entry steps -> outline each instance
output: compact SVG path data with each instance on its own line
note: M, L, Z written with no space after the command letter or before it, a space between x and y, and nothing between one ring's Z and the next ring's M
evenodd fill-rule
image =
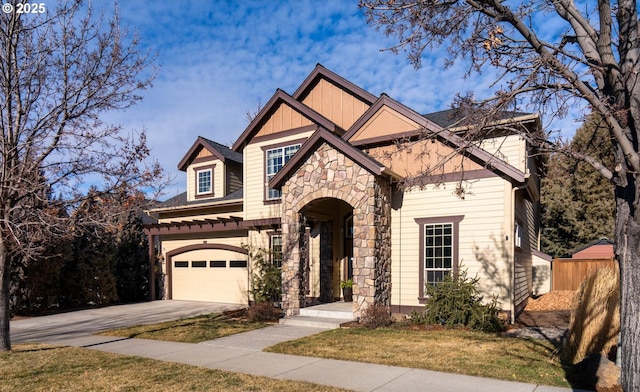
M353 315L351 302L333 302L335 303L323 304L299 309L301 314L280 319L279 323L286 325L304 326L309 327L328 329L335 329L339 328L341 324L356 320Z

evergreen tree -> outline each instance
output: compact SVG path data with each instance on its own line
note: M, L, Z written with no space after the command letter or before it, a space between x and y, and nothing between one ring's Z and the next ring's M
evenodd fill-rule
M542 251L557 256L563 256L581 246L603 237L613 238L614 218L614 206L613 184L595 172L591 165L576 157L586 155L595 155L600 161L610 164L613 160L613 147L608 135L608 129L604 127L600 118L592 115L577 131L566 153L555 153L550 156L547 167L547 175L542 179L541 192L541 200L543 209L542 222L543 229L541 241Z
M149 283L148 279L149 269L148 240L143 231L142 226L141 212L136 209L130 209L122 223L116 237L115 274L117 285L117 291L121 302L134 302L147 300L149 292Z

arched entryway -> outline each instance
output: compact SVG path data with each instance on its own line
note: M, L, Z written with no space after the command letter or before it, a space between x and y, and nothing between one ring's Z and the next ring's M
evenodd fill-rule
M282 196L282 230L284 261L282 266L283 308L288 316L298 314L300 308L315 300L311 295L311 263L305 263L309 245L306 241L307 232L314 227L306 223L314 218L310 215L323 214L336 223L348 218L348 213L353 214L348 224L352 224L352 245L353 253L352 268L345 268L353 273L353 309L355 316L361 316L363 311L371 304L389 305L391 284L390 204L391 186L389 179L376 171L359 151L351 151L353 159L333 145L320 143L312 153L303 149L297 159L289 166L292 170L284 172L281 184ZM339 283L334 274L324 293L337 297L335 288ZM347 208L339 210L347 205L353 208L350 212Z
M353 207L340 199L332 198L320 198L309 203L300 210L301 221L304 228L304 234L302 240L302 247L301 262L303 266L303 283L306 295L306 304L327 303L343 300L340 282L353 278Z

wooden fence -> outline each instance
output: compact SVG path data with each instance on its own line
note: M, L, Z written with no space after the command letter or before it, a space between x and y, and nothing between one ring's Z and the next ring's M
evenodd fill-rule
M613 268L617 268L617 264L613 258L595 259L561 259L557 258L552 261L552 290L577 290L580 284L585 278L589 271L608 266Z

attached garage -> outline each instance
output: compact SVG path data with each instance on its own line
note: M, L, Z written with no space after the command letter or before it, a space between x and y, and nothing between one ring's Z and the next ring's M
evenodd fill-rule
M184 247L168 253L169 291L171 298L177 300L207 301L240 304L247 304L249 285L248 258L247 251L241 248L222 244L202 244Z

